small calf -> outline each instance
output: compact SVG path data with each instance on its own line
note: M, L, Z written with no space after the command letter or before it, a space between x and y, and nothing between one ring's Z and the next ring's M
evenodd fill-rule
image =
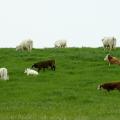
M119 59L108 54L107 54L105 58L104 57L104 61L107 61L109 64L110 67L110 64L116 64L120 65L120 60Z
M105 83L98 85L97 89L99 90L104 89L108 91L108 92L112 90L119 90L120 92L120 82L111 82L109 83Z
M27 75L38 75L38 72L32 69L28 68L26 69L25 69L24 73L27 73Z

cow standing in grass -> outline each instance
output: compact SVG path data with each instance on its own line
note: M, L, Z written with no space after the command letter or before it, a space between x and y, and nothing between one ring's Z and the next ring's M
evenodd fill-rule
M59 40L55 41L55 45L54 43L55 48L65 48L67 45L67 41L65 40Z
M6 68L0 68L0 78L3 80L9 80L8 72Z
M105 51L105 49L109 49L110 50L115 49L116 45L116 38L114 37L104 37L102 40L103 45L104 49Z
M97 89L99 90L104 89L108 91L108 92L112 90L119 90L120 92L120 82L111 82L109 83L105 83L98 85Z
M32 68L37 68L38 69L38 73L41 69L45 70L45 68L49 68L50 66L51 70L54 70L54 72L56 67L55 64L55 60L47 60L45 61L41 61L36 63L32 65Z
M104 59L105 62L106 60L109 64L110 67L110 64L116 64L120 65L120 60L118 58L114 57L109 54L107 54Z

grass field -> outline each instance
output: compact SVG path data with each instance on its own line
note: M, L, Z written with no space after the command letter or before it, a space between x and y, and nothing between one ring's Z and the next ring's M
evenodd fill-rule
M6 81L0 80L0 120L116 120L120 119L120 92L116 91L111 91L113 92L108 93L104 91L98 91L97 88L98 84L105 82L114 81L120 81L120 66L116 65L112 65L109 67L107 62L103 61L105 56L108 52L103 50L103 48L76 48L56 49L52 48L40 49L33 49L32 53L24 52L17 52L12 48L0 48L0 67L4 67L8 68L10 80ZM43 71L40 71L38 76L28 76L24 73L24 69L31 66L32 64L41 60L51 59L53 57L56 61L56 71L47 70ZM111 54L120 58L120 48L116 48L118 49L111 51Z

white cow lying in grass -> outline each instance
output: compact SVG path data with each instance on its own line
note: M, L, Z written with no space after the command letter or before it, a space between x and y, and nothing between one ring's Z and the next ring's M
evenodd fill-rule
M27 75L38 75L38 72L32 69L28 68L26 69L25 69L24 73L27 73Z
M33 41L30 39L26 40L25 40L21 42L17 47L16 45L16 51L21 50L21 51L26 50L30 52L32 50L33 46Z
M105 37L102 39L104 50L107 49L111 50L112 49L114 48L115 50L116 44L116 38L114 37Z
M8 73L7 69L5 68L0 68L0 78L4 80L9 80Z
M59 40L55 41L55 45L54 43L55 48L63 48L67 47L67 41L65 40Z

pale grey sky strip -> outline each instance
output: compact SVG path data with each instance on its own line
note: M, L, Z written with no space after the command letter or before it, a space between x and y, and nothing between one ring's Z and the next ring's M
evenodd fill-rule
M96 47L102 46L102 44L101 39L105 36L115 36L117 39L117 46L120 46L120 26L119 28L120 20L120 15L119 13L120 9L119 4L120 6L120 0L1 0L0 3L0 47L16 47L17 44L22 40L29 38L33 39L35 48L53 47L54 46L54 42L59 39L66 39L69 47L73 47L74 46L79 47L83 46Z

